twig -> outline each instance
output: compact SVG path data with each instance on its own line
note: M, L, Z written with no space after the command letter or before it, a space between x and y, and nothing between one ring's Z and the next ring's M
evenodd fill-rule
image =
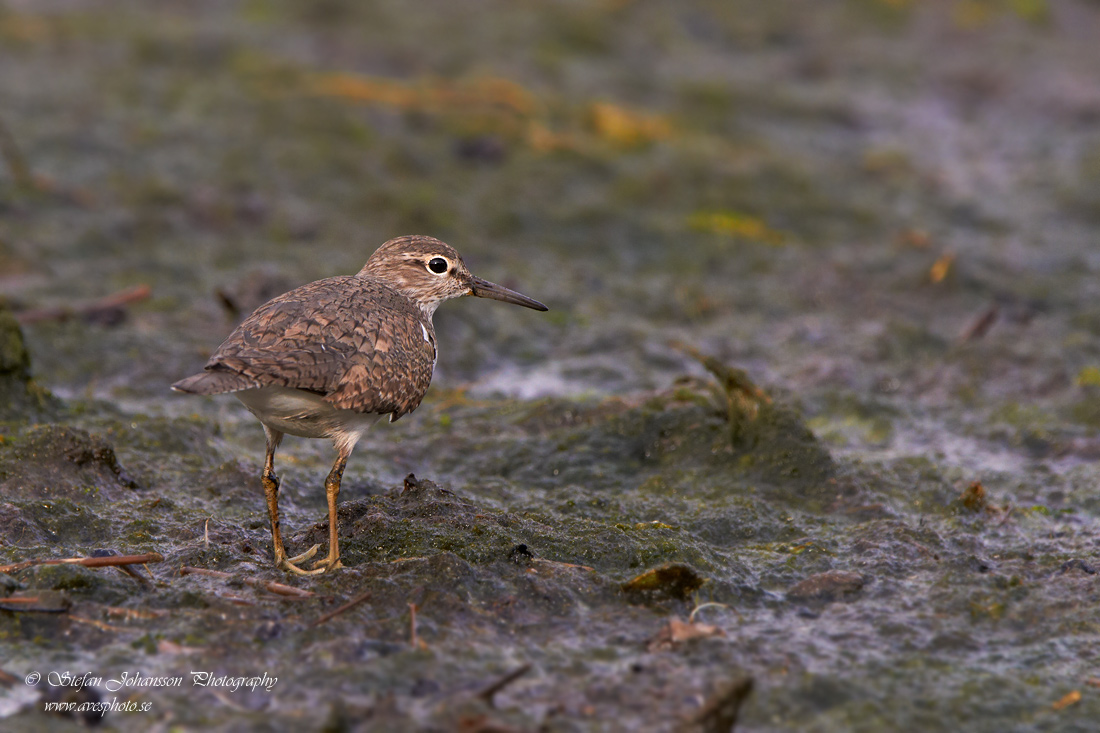
M46 590L32 596L7 596L0 599L0 609L17 612L66 613L71 604L64 592Z
M194 574L223 579L231 579L236 578L249 585L267 590L278 595L299 598L307 598L314 597L316 593L271 581L266 581L254 578L236 575L221 571L184 566L180 568L181 576Z
M988 308L979 315L967 328L962 331L957 340L959 343L978 340L984 336L992 327L996 321L999 315L999 308L995 305Z
M578 569L594 572L594 568L590 566L570 563L566 562L549 560L541 558L533 558L531 562L534 564L544 565L554 567Z
M119 570L134 578L145 585L150 586L153 584L150 572L150 578L146 577L135 569L134 565L127 564L119 566ZM147 568L144 569L148 572Z
M8 574L39 565L76 564L86 567L104 567L163 562L163 556L157 552L140 555L121 555L98 557L75 558L32 560L8 565L0 566L0 573Z
M997 525L999 528L1009 522L1013 515L1015 508L1011 503L1006 504L1002 510L1004 515L1000 522Z
M410 645L416 649L426 649L427 645L418 637L417 631L416 614L418 609L417 605L413 603L408 604L410 612Z
M715 607L730 609L730 607L726 604L715 602L707 602L698 605L692 610L689 616L689 623L695 623L695 617L698 612L704 608Z
M227 593L215 593L216 597L226 600L236 605L247 606L253 606L257 605L255 601L244 597Z
M482 699L491 707L493 706L493 699L494 695L505 687L524 675L530 670L532 665L530 663L526 663L495 681L476 694L476 697Z
M318 626L347 611L370 598L371 592L365 592L337 608L321 616L307 626L311 628Z
M0 670L0 685L6 688L10 688L16 684L19 681L17 677L3 670Z
M22 311L16 314L17 319L23 326L45 321L64 321L77 316L87 321L98 321L117 317L125 306L147 299L151 294L150 285L142 284L92 301L72 306L64 306L34 309Z
M118 632L122 632L130 630L122 627L113 626L104 622L93 619L83 617L70 614L69 618L74 621L93 626L103 631Z
M129 621L137 619L143 620L161 618L170 615L170 611L161 609L147 610L142 610L110 606L106 606L105 610L108 616L115 617L120 617L124 620Z
M105 567L164 562L164 557L159 553L148 553L140 555L119 555L98 557L66 559L59 562L63 563L79 564L86 567Z

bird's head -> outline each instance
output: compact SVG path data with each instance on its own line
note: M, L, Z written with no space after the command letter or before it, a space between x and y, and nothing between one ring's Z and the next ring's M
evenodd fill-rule
M542 311L548 310L546 306L517 292L472 275L457 251L442 241L428 236L410 235L391 239L374 252L360 272L358 276L370 276L381 280L412 300L430 316L441 302L453 298L470 295L498 300Z

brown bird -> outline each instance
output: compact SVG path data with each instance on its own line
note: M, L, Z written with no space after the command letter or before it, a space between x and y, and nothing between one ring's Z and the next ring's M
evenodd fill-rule
M263 423L267 441L262 481L270 517L276 566L297 574L316 574L341 567L338 540L337 499L344 467L354 447L369 426L386 414L391 422L414 410L421 402L431 380L437 354L432 315L442 301L468 295L490 298L546 312L547 307L528 297L472 275L455 248L428 236L403 236L384 243L355 276L339 276L316 281L274 298L251 314L211 356L202 372L172 384L175 391L205 395L232 393ZM278 508L279 480L274 470L274 456L284 434L332 440L338 456L325 482L329 517L329 554L307 570L297 566L316 555L319 545L296 557L287 558L281 535Z

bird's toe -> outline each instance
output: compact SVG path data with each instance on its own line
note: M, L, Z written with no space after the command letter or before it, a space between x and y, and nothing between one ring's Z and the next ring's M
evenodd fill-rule
M316 544L305 552L296 556L286 559L286 562L294 564L300 564L314 557L320 548L320 544Z

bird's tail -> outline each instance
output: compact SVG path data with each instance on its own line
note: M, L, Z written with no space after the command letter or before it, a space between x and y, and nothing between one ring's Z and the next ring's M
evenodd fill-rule
M208 370L178 381L170 386L172 390L188 394L211 395L238 391L258 386L252 380L238 373L227 370Z

